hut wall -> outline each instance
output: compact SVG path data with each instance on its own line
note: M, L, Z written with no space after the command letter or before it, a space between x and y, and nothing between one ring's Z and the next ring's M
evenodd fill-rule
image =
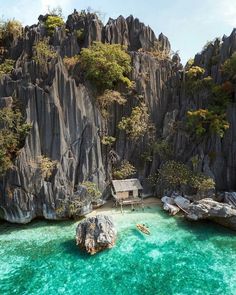
M118 199L127 199L129 196L129 192L117 192L116 194Z
M138 190L134 190L133 193L133 197L138 197L139 195L139 194Z

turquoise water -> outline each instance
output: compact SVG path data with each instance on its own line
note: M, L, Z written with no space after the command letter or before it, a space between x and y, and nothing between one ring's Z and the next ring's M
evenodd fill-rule
M157 208L147 208L144 213L140 212L127 212L123 215L119 213L115 214L114 219L119 231L116 246L92 257L82 253L75 245L74 238L76 223L70 222L56 222L36 221L29 225L20 226L0 223L0 295L25 294L43 295L66 294L96 295L131 294L158 294L162 295L199 294L203 295L208 294L236 294L236 233L210 223L189 223L179 218L171 218ZM144 236L135 229L135 223L148 223L152 236Z

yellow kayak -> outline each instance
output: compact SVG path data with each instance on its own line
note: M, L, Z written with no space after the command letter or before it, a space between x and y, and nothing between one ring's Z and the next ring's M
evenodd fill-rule
M136 226L141 232L145 234L150 235L150 232L148 228L144 225L140 224L136 224Z

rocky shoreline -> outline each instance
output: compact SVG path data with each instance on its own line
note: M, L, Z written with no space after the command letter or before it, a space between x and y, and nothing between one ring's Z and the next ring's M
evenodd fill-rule
M162 197L163 209L168 212L172 215L176 215L178 212L182 212L187 219L192 221L205 220L210 220L229 228L233 230L236 230L236 194L235 192L226 192L220 196L221 200L220 201L215 198L203 198L197 201L193 201L187 196L183 196L176 193L173 193L170 197L166 196Z

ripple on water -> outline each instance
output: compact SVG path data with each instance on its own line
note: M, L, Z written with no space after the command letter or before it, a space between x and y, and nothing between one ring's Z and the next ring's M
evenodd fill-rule
M14 226L4 223L0 225L0 294L6 295L19 294L47 295L66 294L101 295L119 294L123 295L156 294L166 295L211 294L235 295L236 285L236 235L232 232L210 223L189 223L179 218L170 218L157 207L144 211L114 215L114 221L118 229L118 239L115 247L92 257L83 252L79 251L74 242L76 223L70 222L55 222L36 221L29 225L21 226ZM136 223L144 223L148 225L152 234L148 237L136 230Z

